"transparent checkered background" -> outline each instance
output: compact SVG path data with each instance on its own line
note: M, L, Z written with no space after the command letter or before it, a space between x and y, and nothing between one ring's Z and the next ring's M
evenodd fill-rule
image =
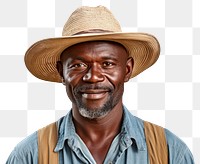
M125 87L124 102L131 112L141 118L166 127L184 140L194 154L196 163L200 163L200 60L200 0L130 0L67 0L60 1L52 0L7 0L5 1L0 1L0 163L4 163L14 146L25 137L40 128L56 120L67 113L71 106L71 104L66 95L64 86L39 80L32 76L26 69L23 60L24 53L30 45L39 40L50 37L61 36L62 27L71 12L81 5L87 5L91 6L102 5L106 6L111 9L114 14L120 21L124 31L143 32L147 32L155 35L159 40L161 44L161 56L156 64L135 78L126 83Z

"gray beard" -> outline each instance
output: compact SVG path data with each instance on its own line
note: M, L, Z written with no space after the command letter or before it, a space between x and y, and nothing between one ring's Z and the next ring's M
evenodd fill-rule
M107 102L107 104L104 104L104 106L98 109L89 109L85 107L81 106L80 105L78 109L80 114L84 117L89 119L93 119L100 118L105 116L112 110L113 106L112 107L111 103Z

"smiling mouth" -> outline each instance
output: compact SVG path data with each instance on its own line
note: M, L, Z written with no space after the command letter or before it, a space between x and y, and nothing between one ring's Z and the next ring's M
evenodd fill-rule
M95 100L100 99L105 97L105 95L109 92L106 90L86 90L88 91L81 92L82 97L86 99L90 99Z

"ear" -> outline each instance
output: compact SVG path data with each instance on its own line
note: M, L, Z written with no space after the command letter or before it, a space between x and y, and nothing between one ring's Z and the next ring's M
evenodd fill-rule
M63 66L61 61L57 61L56 66L56 68L61 77L63 77Z
M123 81L128 82L131 77L134 65L134 61L132 57L129 57L127 60L126 67L126 71L125 80Z
M56 66L56 68L58 72L62 78L62 83L65 84L64 78L63 75L63 65L61 61L57 61Z

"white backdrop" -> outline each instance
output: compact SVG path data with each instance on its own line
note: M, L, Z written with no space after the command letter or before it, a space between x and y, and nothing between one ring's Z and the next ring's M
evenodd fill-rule
M135 78L128 82L125 86L124 103L132 113L143 119L147 120L165 127L173 132L186 142L194 155L196 163L200 163L200 132L199 128L200 122L200 36L200 0L125 0L121 1L117 0L64 0L60 1L50 0L8 0L0 2L0 163L4 163L15 145L25 137L40 128L56 120L67 112L70 108L71 104L66 95L64 86L39 80L34 77L26 70L23 59L25 52L30 45L41 39L58 36L61 36L62 28L70 13L78 7L84 5L92 6L103 5L111 9L123 27L123 31L142 32L150 33L156 36L160 42L161 46L161 55L156 64Z

